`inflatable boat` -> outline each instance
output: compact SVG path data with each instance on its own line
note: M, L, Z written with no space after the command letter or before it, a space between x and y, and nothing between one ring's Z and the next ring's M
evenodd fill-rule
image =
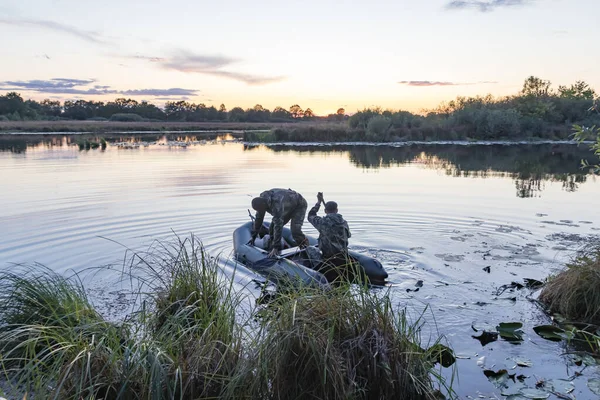
M259 238L254 245L250 244L253 222L248 222L236 229L233 234L234 253L237 261L266 278L276 283L282 283L283 281L300 283L312 286L328 286L328 281L322 273L312 269L306 251L296 246L289 228L284 227L282 231L282 240L285 247L277 258L268 258L268 251L262 244ZM376 285L384 285L388 275L380 262L371 257L351 251L349 251L350 258L354 259L370 283ZM269 231L269 222L264 222L259 237L263 237ZM306 235L311 246L318 246L317 239Z

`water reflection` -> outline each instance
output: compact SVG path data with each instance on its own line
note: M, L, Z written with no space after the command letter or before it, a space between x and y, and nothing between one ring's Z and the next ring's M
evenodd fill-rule
M386 146L352 146L348 145L322 146L317 145L299 146L272 145L268 147L275 152L290 152L315 154L346 153L351 163L361 168L374 170L418 163L422 167L443 171L447 176L480 178L497 177L509 177L515 180L516 196L522 198L539 197L544 188L544 182L561 182L563 191L574 192L588 179L588 174L579 168L582 159L593 160L588 148L567 144L491 145L476 145L442 144L418 145L414 144L400 147ZM245 150L251 150L257 146L246 146Z
M25 134L19 135L4 135L0 134L0 152L4 151L19 154L29 152L43 151L53 149L60 149L81 146L81 144L86 142L98 143L103 139L108 143L127 143L131 144L152 143L190 143L201 142L207 140L232 140L241 135L235 135L230 133L212 132L200 132L196 133L146 133L142 135L138 134L117 133L95 134L59 135L47 135L37 134L29 135Z
M412 144L404 146L326 145L270 145L266 148L276 153L306 153L310 155L345 154L354 166L369 170L374 170L409 165L418 165L424 168L437 170L453 177L484 179L490 177L510 178L514 180L516 196L520 198L540 197L546 182L561 182L563 191L574 192L588 179L588 175L579 168L582 158L593 162L593 156L586 147L567 144L491 145L436 144ZM146 147L150 144L162 145L167 144L185 146L189 144L201 144L207 141L237 139L233 134L216 132L197 132L193 133L146 133L142 135L122 133L63 135L0 135L0 151L15 153L32 153L54 149L62 149L79 146L79 149L90 148L80 145L85 141L98 143L101 139L128 149ZM266 146L244 145L245 152Z

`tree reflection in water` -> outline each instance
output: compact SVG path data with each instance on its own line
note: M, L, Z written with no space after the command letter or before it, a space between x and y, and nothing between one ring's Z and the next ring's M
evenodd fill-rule
M271 145L266 147L275 153L284 152L319 154L327 154L336 153L347 154L351 163L357 167L367 169L391 168L411 164L446 172L448 176L465 178L469 177L483 179L490 177L508 177L514 180L517 198L541 197L545 182L561 182L563 191L576 192L580 185L586 182L588 174L580 168L581 160L594 161L593 154L584 146L557 143L553 144L484 145L478 144L407 144L402 146L384 145L371 146L365 145ZM48 149L55 147L73 146L83 139L99 140L98 135L0 135L0 150L15 153ZM121 141L138 141L177 140L181 141L214 139L223 134L204 134L200 137L180 133L166 134L162 133L138 135L114 133L104 137L110 142ZM244 145L244 151L250 151L263 146Z
M525 198L541 196L545 182L561 182L563 190L570 192L576 191L582 183L586 182L588 174L580 168L581 160L586 158L592 161L592 156L586 148L568 144L483 145L471 144L414 144L402 146L361 146L343 145L325 146L321 145L295 146L275 145L267 147L274 152L318 153L322 154L333 153L347 153L351 163L358 167L368 169L388 168L411 164L418 164L426 168L444 171L448 176L480 178L497 177L508 177L514 179L517 197ZM246 150L251 150L254 146L246 146Z

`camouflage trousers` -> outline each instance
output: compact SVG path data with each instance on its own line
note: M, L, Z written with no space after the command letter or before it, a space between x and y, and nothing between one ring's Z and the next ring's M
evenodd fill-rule
M289 214L284 217L283 222L284 227L289 221L292 236L297 245L299 245L305 241L306 237L302 231L302 227L306 214L307 208L307 204L306 200L302 198L300 204ZM272 222L269 227L269 234L272 239L273 236L274 225Z

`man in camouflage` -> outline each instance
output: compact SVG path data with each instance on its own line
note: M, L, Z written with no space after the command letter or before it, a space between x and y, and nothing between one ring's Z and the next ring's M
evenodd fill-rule
M317 195L318 201L313 208L309 211L308 220L319 232L318 245L321 254L315 254L316 249L311 247L308 252L312 262L316 261L319 265L315 267L325 274L326 278L330 281L336 280L340 274L340 269L348 266L351 261L348 255L348 239L351 235L348 224L338 212L337 202L331 201L324 203L323 195L320 191ZM325 206L325 217L316 216L322 202Z
M266 212L270 213L273 217L272 221L269 228L270 239L270 247L269 258L278 255L282 247L281 242L283 226L290 220L292 235L297 245L301 247L305 247L309 244L307 239L301 230L306 213L307 207L307 202L300 194L290 189L283 189L275 188L263 192L257 197L252 200L252 207L256 212L256 216L253 227L252 234L252 242L254 242L263 223L264 217Z

